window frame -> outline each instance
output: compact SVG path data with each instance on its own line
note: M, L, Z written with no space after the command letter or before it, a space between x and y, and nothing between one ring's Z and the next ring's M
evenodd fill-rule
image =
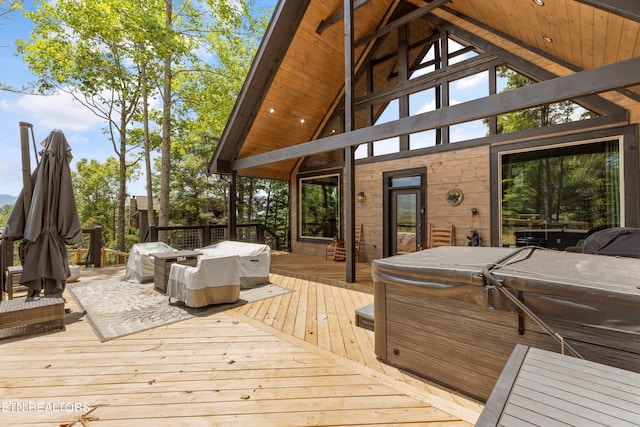
M338 215L337 234L341 235L341 229L343 221L342 202L343 182L342 171L338 169L334 170L327 170L320 172L301 174L296 177L297 186L296 197L297 212L296 229L297 240L300 242L319 243L325 244L331 241L336 236L322 237L307 236L303 235L302 206L303 199L302 194L303 181L308 180L336 176L338 183L338 193L337 198L338 202L337 211Z
M598 130L505 144L493 145L490 150L491 174L491 245L501 247L502 243L502 156L509 154L535 151L574 146L582 146L586 144L619 139L620 173L620 198L621 226L640 227L639 175L638 142L638 125Z

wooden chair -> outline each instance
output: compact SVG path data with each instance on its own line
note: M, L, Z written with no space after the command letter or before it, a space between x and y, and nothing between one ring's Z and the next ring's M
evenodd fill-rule
M344 241L340 239L339 240L336 235L336 237L334 237L330 245L327 245L325 249L325 260L329 260L329 257L333 258L335 256L335 252L336 248L340 246L344 247Z
M431 225L433 224L428 224L428 237L427 248L432 248L442 246L455 246L455 230L453 225L444 226L440 227L435 227Z
M356 227L354 238L355 242L355 260L359 261L360 244L363 231L363 224L360 224L359 227ZM342 261L346 260L347 246L343 243L336 246L334 250L334 255L333 259L336 261Z

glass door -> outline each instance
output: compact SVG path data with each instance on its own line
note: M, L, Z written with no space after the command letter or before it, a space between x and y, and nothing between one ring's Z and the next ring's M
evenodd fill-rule
M421 225L419 222L419 194L418 190L396 190L392 192L391 215L392 219L391 224L391 241L392 245L391 252L393 255L413 252L418 249L420 238L419 228Z
M424 170L419 169L405 171L391 172L385 173L385 210L384 227L386 231L384 237L384 256L390 256L418 251L423 246L425 229L424 224L425 210L424 201L425 177Z

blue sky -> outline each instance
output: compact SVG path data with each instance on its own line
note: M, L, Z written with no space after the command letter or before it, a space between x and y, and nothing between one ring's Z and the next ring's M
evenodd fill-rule
M20 134L19 121L32 123L37 146L54 129L59 129L64 132L72 149L74 161L81 158L97 159L103 161L109 156L115 156L110 143L102 133L103 122L67 95L45 96L26 95L0 91L0 167L0 194L18 195L22 188L22 177L20 147ZM31 23L15 11L3 18L0 24L0 81L17 88L22 87L34 80L27 67L15 54L15 39L20 38L28 39L32 27ZM32 8L32 2L26 1L24 6ZM31 160L32 168L36 162L32 152Z
M105 126L104 122L76 101L69 95L62 93L52 96L42 96L26 95L0 91L0 170L0 194L18 195L22 188L22 172L20 148L20 134L19 121L32 123L37 147L53 129L59 129L63 131L71 147L74 159L71 165L73 170L76 161L82 158L93 159L103 162L107 157L116 157L112 145L102 130ZM13 12L0 19L0 82L18 88L22 87L34 80L27 67L16 54L15 40L19 38L28 39L33 25L18 12ZM146 194L143 181L128 184L128 194ZM273 7L277 0L257 0L257 5L261 7ZM26 10L33 9L33 2L28 0L24 4ZM31 162L33 168L35 164L32 147Z

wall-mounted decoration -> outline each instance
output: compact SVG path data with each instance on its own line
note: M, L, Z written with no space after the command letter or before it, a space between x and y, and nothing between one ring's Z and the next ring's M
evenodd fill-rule
M463 194L461 190L456 188L452 188L454 189L449 190L446 195L447 203L451 205L452 206L457 206L461 204L464 198Z

